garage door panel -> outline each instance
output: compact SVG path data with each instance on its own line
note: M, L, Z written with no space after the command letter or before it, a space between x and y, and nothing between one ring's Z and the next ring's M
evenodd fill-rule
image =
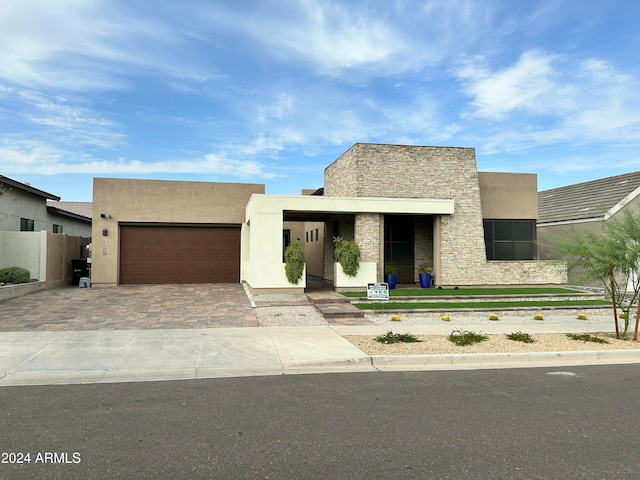
M137 284L190 283L238 283L240 266L240 229L236 227L195 227L173 226L120 226L120 283Z

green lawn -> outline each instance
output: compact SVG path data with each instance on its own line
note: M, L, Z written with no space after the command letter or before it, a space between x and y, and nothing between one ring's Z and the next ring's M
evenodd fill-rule
M502 308L519 307L539 307L548 306L552 307L563 306L573 306L577 307L588 306L607 306L612 304L604 300L541 300L539 301L531 300L529 301L501 301L457 302L376 302L353 304L358 308L362 310L393 310L426 309L447 309L472 308L494 308L498 309Z
M448 296L471 296L488 295L492 296L507 295L523 295L546 294L563 294L584 293L579 291L558 287L524 287L520 288L516 287L493 287L491 288L461 288L457 289L451 288L436 289L438 288L398 289L390 290L390 296L396 297L409 296L423 296L427 297ZM355 298L363 297L367 296L366 290L361 292L341 292L345 296Z

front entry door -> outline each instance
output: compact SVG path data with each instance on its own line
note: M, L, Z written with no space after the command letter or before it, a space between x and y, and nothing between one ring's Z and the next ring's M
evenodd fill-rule
M398 271L398 277L397 279L399 283L414 283L414 216L408 215L385 215L385 236L384 255L385 267L390 263L394 264Z

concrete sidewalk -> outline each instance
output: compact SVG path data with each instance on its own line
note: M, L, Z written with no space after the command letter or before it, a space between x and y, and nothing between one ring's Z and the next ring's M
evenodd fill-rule
M315 326L310 327L278 327L152 330L6 332L0 333L0 386L122 382L250 376L359 371L494 368L622 363L640 363L640 350L602 351L526 354L476 354L389 356L368 356L345 339L343 335L375 335L389 331L387 326ZM415 334L450 334L452 326L444 324L436 326L397 326L394 331L409 331ZM543 323L526 328L529 333L564 333L568 327ZM612 327L608 324L572 325L571 332L610 332ZM508 333L514 330L513 325L496 322L482 328L483 333ZM467 330L478 330L477 326L455 326Z

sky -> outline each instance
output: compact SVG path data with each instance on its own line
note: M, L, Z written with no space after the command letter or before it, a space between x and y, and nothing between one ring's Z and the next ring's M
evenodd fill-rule
M114 177L265 184L267 194L299 194L301 189L322 187L324 168L357 142L474 147L479 171L537 173L539 190L640 170L640 2L633 0L156 0L1 0L0 5L0 174L61 197L62 201L91 201L93 177Z

